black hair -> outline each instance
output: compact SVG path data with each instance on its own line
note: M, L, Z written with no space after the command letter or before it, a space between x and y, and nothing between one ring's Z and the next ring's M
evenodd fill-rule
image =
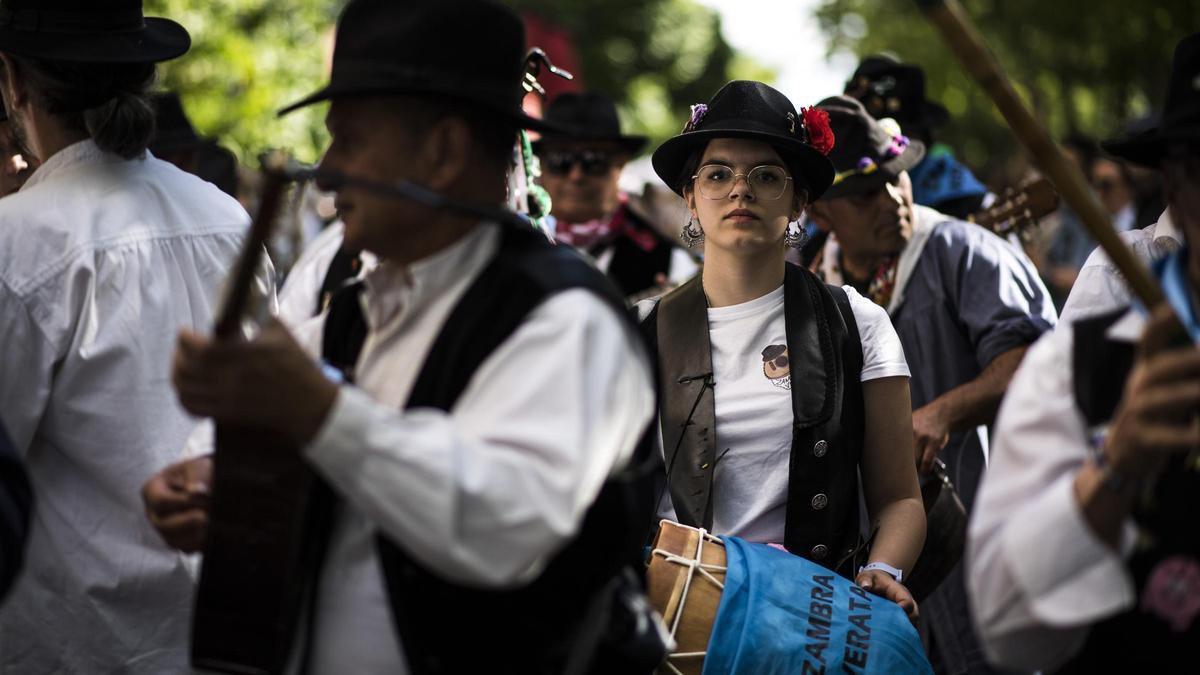
M156 70L154 63L105 64L52 61L8 54L15 69L19 71L29 85L33 96L47 112L60 118L70 129L86 132L100 148L128 159L142 156L155 132L155 112L147 94L155 80Z

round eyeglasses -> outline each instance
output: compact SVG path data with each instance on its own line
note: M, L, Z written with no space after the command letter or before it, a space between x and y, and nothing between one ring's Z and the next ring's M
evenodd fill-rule
M782 167L771 165L764 165L755 167L745 174L734 173L732 169L724 165L710 164L701 167L693 177L698 191L705 198L712 200L726 199L730 194L739 177L745 178L748 185L755 196L759 199L766 201L779 199L785 191L788 181L793 180Z

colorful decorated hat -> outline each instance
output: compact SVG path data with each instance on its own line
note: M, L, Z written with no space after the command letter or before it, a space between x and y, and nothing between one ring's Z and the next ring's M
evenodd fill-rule
M831 185L834 172L827 154L836 145L826 117L821 111L811 108L798 112L787 97L768 85L753 81L733 81L721 88L708 103L693 105L691 117L681 133L660 145L653 154L652 164L659 177L679 195L691 179L686 165L696 150L704 148L710 140L718 138L740 138L763 141L775 148L789 168L794 179L802 180L814 200Z
M917 165L924 158L925 150L923 143L904 136L898 123L891 119L877 120L869 114L859 101L849 96L833 96L818 103L817 108L826 112L838 142L829 156L836 170L831 186L823 196L828 199L871 192L899 174Z

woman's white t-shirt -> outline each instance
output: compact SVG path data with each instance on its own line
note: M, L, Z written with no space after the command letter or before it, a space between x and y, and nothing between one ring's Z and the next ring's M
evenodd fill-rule
M713 487L713 533L738 536L749 542L783 543L793 419L790 386L805 386L804 382L790 382L784 314L784 289L782 285L767 295L739 305L708 309L715 400L717 456ZM851 287L844 286L861 338L863 354L862 382L889 377L910 375L900 341L885 310L863 297ZM676 519L668 492L660 506L660 517Z

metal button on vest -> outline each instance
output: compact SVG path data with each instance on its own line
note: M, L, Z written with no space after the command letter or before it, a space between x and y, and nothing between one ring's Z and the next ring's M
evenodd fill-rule
M828 547L822 544L818 544L811 549L810 554L813 560L823 560L826 556L828 552Z
M811 499L811 505L814 510L820 510L826 507L828 503L828 496L822 493L818 493Z
M820 458L825 456L827 452L828 448L828 443L824 440L818 440L813 448L813 453L816 457Z

